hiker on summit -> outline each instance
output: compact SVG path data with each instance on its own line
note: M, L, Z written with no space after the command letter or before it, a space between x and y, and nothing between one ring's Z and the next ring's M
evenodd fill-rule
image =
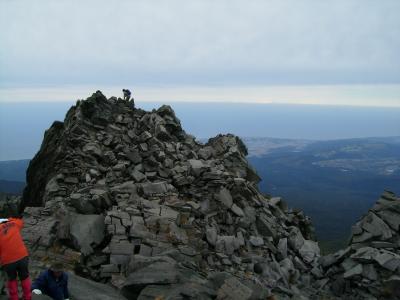
M23 220L18 218L10 218L6 219L0 219L0 262L8 276L7 287L9 296L9 300L19 300L18 291L18 285L17 276L20 280L23 294L23 300L31 300L31 281L29 276L28 263L28 251L24 243L20 232L23 226Z
M32 292L37 295L45 294L50 297L54 300L69 300L68 281L68 274L64 271L64 267L62 263L54 263L50 268L42 272L32 285Z
M131 91L127 89L123 89L124 100L129 101L131 96Z
M131 91L127 89L124 89L122 90L124 95L124 100L129 101L132 109L134 110L135 108L135 104L133 96L131 100Z

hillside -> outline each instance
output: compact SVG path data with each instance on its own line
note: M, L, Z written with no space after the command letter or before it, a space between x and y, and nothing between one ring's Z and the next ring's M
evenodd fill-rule
M19 182L25 182L26 178L26 170L29 164L30 159L25 159L23 160L18 160L0 161L0 180L3 180Z
M319 240L342 243L347 240L350 234L350 227L371 207L381 191L387 189L400 193L400 138L394 137L392 138L371 138L325 141L288 140L261 138L249 138L243 140L249 148L250 155L249 160L254 166L263 180L260 183L260 189L267 194L280 194L291 206L303 209L313 220Z
M16 181L0 180L0 193L3 193L17 195L22 195L23 190L25 186L25 183L23 182Z

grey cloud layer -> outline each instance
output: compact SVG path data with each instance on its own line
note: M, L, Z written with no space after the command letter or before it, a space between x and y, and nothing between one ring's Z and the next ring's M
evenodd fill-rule
M0 81L11 84L26 83L77 83L115 82L137 80L143 83L211 83L215 81L230 83L246 82L263 83L389 82L400 82L400 17L400 1L339 0L335 1L233 1L75 1L58 1L0 0Z

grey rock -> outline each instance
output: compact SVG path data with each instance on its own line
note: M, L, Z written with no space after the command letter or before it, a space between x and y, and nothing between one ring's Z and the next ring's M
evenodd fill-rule
M156 194L164 194L171 190L171 187L165 182L158 182L156 183L142 183L140 186L142 191L144 195L149 196Z
M121 293L129 299L139 295L143 287L147 285L165 285L176 284L181 280L182 276L176 265L171 263L165 262L156 262L152 264L130 274L127 278L122 288Z
M362 275L363 277L368 279L372 281L374 281L378 280L378 275L375 268L373 264L364 264L363 266L363 270Z
M87 153L95 155L99 157L103 156L102 155L102 152L100 148L97 144L93 143L89 143L85 145L82 150Z
M139 182L143 181L146 177L145 175L137 170L133 170L131 173L132 178L137 182Z
M310 263L315 259L319 257L320 253L320 250L318 246L317 242L316 242L309 240L305 240L302 246L299 251L300 254L305 262Z
M256 247L260 247L260 246L264 245L264 241L261 237L255 236L250 236L249 242L254 246Z
M233 254L236 249L238 249L239 245L234 236L218 236L217 239L215 248L216 250L216 252L225 253L229 255Z
M262 216L257 217L256 222L256 226L259 233L260 234L264 236L270 236L274 238L276 238L277 234L276 230L274 228L273 221L270 219L265 215L260 215Z
M296 227L292 227L290 233L289 232L288 242L289 246L294 250L300 250L303 245L305 241L305 240L300 230Z
M138 164L142 162L142 158L138 150L135 149L135 150L130 151L126 153L127 158L135 164Z
M363 222L362 227L374 236L377 236L384 240L391 239L392 235L391 231L387 224L384 222L377 216L374 213L370 212L363 220Z
M211 226L206 228L206 238L208 242L209 243L214 246L216 245L218 235L217 230L215 227Z
M229 280L228 278L217 292L217 300L229 299L234 300L249 300L252 294L252 290L246 286L241 283L240 281L233 277L229 278Z
M360 226L360 224L355 224L357 225L352 226L351 233L352 231L352 235L358 235L362 234L363 230Z
M354 235L352 238L352 242L355 243L361 243L366 242L372 239L373 237L374 236L370 233L365 231L362 234L358 235Z
M167 141L171 140L171 136L168 132L164 125L160 124L159 123L156 127L155 132L156 137L161 141Z
M153 236L153 235L147 228L144 224L139 223L135 223L131 226L130 230L129 235L134 238L152 238Z
M398 268L400 267L400 256L388 251L382 250L383 252L379 253L375 258L376 263L377 262L383 267L393 272Z
M283 259L287 258L288 249L287 244L288 243L287 238L281 238L278 243L278 244L277 248L280 254L282 260Z
M331 266L337 262L337 259L334 254L328 254L328 255L321 257L319 260L320 265L324 268L330 267Z
M235 204L233 204L231 208L230 208L232 212L236 215L240 217L243 217L244 216L244 212L243 211L240 207Z
M393 230L398 231L399 231L400 227L400 222L399 213L394 212L389 210L384 210L382 211L378 211L377 213L383 221L384 220Z
M133 254L134 246L133 244L128 242L129 241L122 241L118 243L114 242L111 242L109 246L110 250L111 253L115 255L127 255L129 256Z
M194 176L199 177L201 173L207 169L207 167L201 160L191 159L189 161L190 169Z
M223 187L224 188L221 188L219 192L216 196L216 199L222 203L228 208L231 208L233 203L232 197L230 191L227 189Z
M357 265L351 269L344 273L344 275L343 275L345 279L348 278L350 278L357 275L361 275L363 272L363 268L361 264L359 264Z
M365 263L369 263L373 262L379 253L379 251L373 248L369 247L364 247L359 249L354 253L350 256L350 257L357 261Z
M344 270L345 271L347 272L348 271L352 269L357 265L359 264L358 262L350 258L347 258L340 264Z
M199 157L205 160L207 160L213 156L213 148L209 146L207 146L202 148L198 151L198 153Z
M102 300L126 300L126 298L122 296L119 292L111 287L111 286L99 283L77 276L73 274L69 274L69 286L70 298L76 300L91 300L95 299Z
M105 234L105 228L104 217L100 215L83 215L77 214L72 216L70 226L70 235L73 242L76 248L80 250L84 255L88 255L93 253L93 246L99 245L103 241Z

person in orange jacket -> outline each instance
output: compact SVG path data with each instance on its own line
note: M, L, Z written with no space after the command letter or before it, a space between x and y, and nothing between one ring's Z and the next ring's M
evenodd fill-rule
M8 277L7 287L9 295L9 300L18 300L18 287L17 276L20 278L23 294L23 300L32 300L31 291L31 281L29 276L28 263L28 252L23 240L20 232L23 226L23 220L16 218L10 218L8 219L0 219L0 263L3 267Z

